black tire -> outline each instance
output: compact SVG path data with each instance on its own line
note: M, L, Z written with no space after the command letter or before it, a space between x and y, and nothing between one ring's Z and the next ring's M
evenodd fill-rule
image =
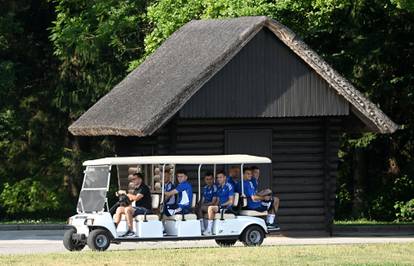
M246 228L243 232L240 239L242 243L246 246L259 246L263 243L264 237L265 234L263 229L260 226L256 225L251 225Z
M95 229L90 232L88 237L87 240L87 244L90 249L94 251L104 251L109 248L111 241L111 236L109 232L107 230L103 229Z
M74 240L72 237L72 235L76 233L76 229L75 228L71 228L65 232L64 235L63 240L63 244L66 249L70 251L78 251L82 250L85 246L85 243L78 240Z
M215 241L219 246L224 247L229 247L234 245L237 241L237 239L216 239Z

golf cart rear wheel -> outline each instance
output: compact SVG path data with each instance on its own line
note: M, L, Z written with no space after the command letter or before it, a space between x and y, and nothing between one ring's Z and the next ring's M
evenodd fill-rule
M111 238L111 237L108 231L103 229L95 229L90 232L88 237L87 239L87 243L89 248L94 251L105 251L110 246Z
M229 247L234 245L237 241L237 239L216 239L215 241L219 246L224 247Z
M251 225L245 229L241 236L241 240L244 245L247 246L260 246L262 243L264 239L264 231L260 226L256 225Z
M75 239L73 239L73 234L75 234L77 229L71 228L64 233L63 242L65 248L70 251L78 251L82 250L85 246L85 243Z

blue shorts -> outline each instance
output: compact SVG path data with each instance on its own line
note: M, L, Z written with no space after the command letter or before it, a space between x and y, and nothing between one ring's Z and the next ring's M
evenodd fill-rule
M250 210L259 211L257 212L262 212L267 211L273 207L273 198L269 201L261 201L261 206L257 208L249 208Z
M152 212L152 211L147 209L143 207L133 207L134 209L133 217L138 216L136 215L151 214Z

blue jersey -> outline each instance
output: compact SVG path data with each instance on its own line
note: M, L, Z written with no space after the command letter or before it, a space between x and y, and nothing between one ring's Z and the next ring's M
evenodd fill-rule
M231 176L227 176L226 181L228 183L231 185L232 185L233 189L238 192L238 183L239 183L241 182L234 181L232 177Z
M253 195L256 195L256 189L252 181L250 180L245 180L243 181L244 189L244 193L247 198L247 208L250 209L256 209L262 206L261 201L253 201L252 198Z
M203 189L203 195L204 203L211 203L213 201L213 197L217 197L217 186L213 184L212 186L205 185Z
M188 210L191 208L192 202L192 198L193 194L192 192L192 188L189 182L185 181L183 182L178 184L178 185L175 189L177 190L178 194L178 201L177 203L179 208Z
M173 183L169 182L164 184L164 191L167 192L172 191L175 187ZM175 195L174 195L169 198L168 199L166 203L166 204L170 205L175 204Z
M219 204L221 205L227 202L228 201L230 196L234 196L234 189L232 185L230 183L226 182L223 186L218 186L217 192L217 196L219 199Z
M253 186L254 186L256 191L257 191L258 185L258 179L256 177L252 176L250 181L252 182Z

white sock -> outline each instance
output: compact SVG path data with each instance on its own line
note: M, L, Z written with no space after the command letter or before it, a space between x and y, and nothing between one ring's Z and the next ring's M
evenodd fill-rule
M207 231L208 232L212 232L213 222L213 220L208 220L208 224L206 232Z
M267 217L267 221L269 224L273 224L275 219L275 214L269 214Z
M202 218L200 219L201 231L203 232L205 230L204 223L204 219Z

